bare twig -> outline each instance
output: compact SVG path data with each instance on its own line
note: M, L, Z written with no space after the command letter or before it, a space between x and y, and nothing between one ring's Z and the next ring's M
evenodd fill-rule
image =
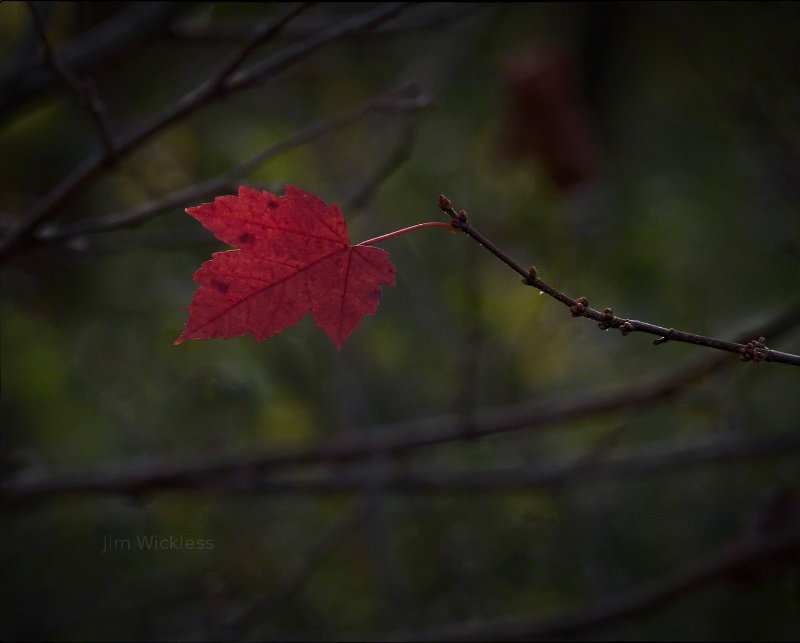
M406 8L406 4L383 5L339 24L312 39L251 67L234 73L220 84L215 74L141 127L116 141L114 146L115 154L113 158L104 153L95 153L74 170L32 209L30 213L0 244L0 262L5 260L17 250L41 224L63 209L113 165L161 131L204 106L237 91L274 76L316 52L342 39L374 28L393 17Z
M105 103L101 98L96 86L90 78L80 79L70 68L57 58L48 39L43 21L35 2L29 1L28 5L32 14L34 25L44 49L45 59L49 67L56 73L78 98L81 103L86 107L97 129L105 153L108 158L113 158L115 154L112 131L109 116Z
M316 3L312 2L304 2L285 14L277 20L271 19L260 24L241 47L232 53L225 63L209 81L209 85L213 87L218 91L223 89L223 86L240 67L246 59L254 50L268 42L279 34L289 22Z
M735 353L743 360L768 361L800 366L800 356L770 349L765 346L763 338L744 343L732 342L703 336L632 319L621 318L614 315L609 307L602 311L591 308L586 297L572 298L553 287L540 278L535 267L525 268L500 249L471 224L465 211L456 212L448 198L440 194L439 207L450 216L453 227L462 231L523 277L523 284L537 288L568 307L573 316L582 316L596 321L602 330L609 328L617 328L625 335L634 332L643 332L655 335L659 338L653 342L657 345L669 341L679 341Z
M432 641L480 641L484 640L523 641L570 637L641 617L683 596L724 578L729 578L756 565L770 563L781 566L797 561L800 545L800 532L793 530L761 540L736 539L719 549L660 578L644 583L633 589L610 596L589 607L568 612L551 618L537 619L502 620L476 623L461 623L432 629L378 634L365 640ZM355 640L359 638L346 636L343 640Z

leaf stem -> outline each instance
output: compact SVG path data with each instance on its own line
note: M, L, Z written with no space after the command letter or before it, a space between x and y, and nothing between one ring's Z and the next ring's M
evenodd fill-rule
M395 237L400 236L415 230L428 227L441 227L452 231L454 229L450 224L438 221L431 221L418 224L367 240L356 245L361 246L368 246Z

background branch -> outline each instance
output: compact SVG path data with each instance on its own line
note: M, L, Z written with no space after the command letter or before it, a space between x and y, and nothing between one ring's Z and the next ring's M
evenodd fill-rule
M256 627L283 602L289 599L300 590L325 561L332 555L342 542L364 519L365 507L363 498L355 497L346 507L337 518L319 537L298 563L292 566L279 577L268 592L253 602L221 628L217 640L232 641L240 640Z
M80 103L86 107L99 135L105 154L110 158L114 156L113 135L108 113L104 102L100 96L96 86L90 78L80 79L61 61L56 56L48 39L43 21L35 2L29 0L28 5L30 9L35 27L42 43L46 62L79 99Z
M409 120L405 124L400 133L397 142L385 160L373 171L371 175L358 186L346 203L345 210L349 211L361 209L368 203L382 183L386 181L410 156L413 150L416 133L416 123Z
M241 47L230 55L228 59L220 68L207 82L212 91L224 91L224 85L241 66L249 55L256 49L264 45L279 35L288 24L299 15L317 3L311 2L303 2L277 19L269 19L260 24Z
M444 5L430 3L420 6L413 16L395 24L385 24L375 29L372 33L377 37L434 29L442 29L477 13L487 11L489 5L482 3L448 3ZM177 40L200 44L213 45L224 43L239 43L250 34L252 25L245 20L235 19L222 20L206 24L190 16L176 21L171 26L170 35ZM326 27L326 22L311 18L293 24L285 31L288 37L305 38Z
M135 495L173 490L195 491L212 490L228 493L265 495L297 494L304 495L355 493L370 489L403 494L428 494L435 493L458 494L510 492L527 489L568 487L613 480L637 478L677 472L696 467L730 464L743 460L797 456L800 451L800 436L788 433L753 438L725 435L678 446L662 445L638 449L624 456L583 459L546 466L527 466L492 470L448 471L403 471L388 465L351 470L344 469L325 474L280 476L268 469L264 471L244 460L238 467L233 465L184 471L174 468L168 476L135 469L104 474L86 474L40 481L12 482L0 487L0 508L16 509L73 496Z
M761 540L735 540L723 547L658 579L643 584L631 590L610 596L594 605L550 618L535 620L524 619L475 623L461 623L443 627L416 631L384 633L363 640L431 641L478 641L489 640L520 641L569 637L590 632L644 616L681 597L722 579L729 578L756 565L774 563L780 567L797 563L800 545L800 531L795 530Z
M398 4L382 6L345 21L316 37L270 59L233 74L220 84L215 74L138 129L114 141L114 157L104 153L95 153L74 170L32 209L30 214L9 233L0 243L0 262L5 261L42 224L63 209L111 167L162 130L175 123L207 104L272 77L320 50L337 42L342 39L374 28L399 14L408 5ZM220 69L227 69L228 62Z
M378 96L361 106L319 122L289 136L250 159L215 177L178 190L125 211L63 224L42 227L34 238L42 242L59 242L83 235L116 230L138 225L170 209L188 207L201 198L232 190L236 191L237 181L270 160L284 153L325 136L330 133L357 123L370 113L391 112L412 113L430 105L431 98L410 85ZM357 203L362 202L380 181L384 180L390 172L408 153L407 146L413 144L413 136L409 136L404 142L399 152L394 153L378 176L370 180L368 186L360 191Z
M78 38L61 47L54 53L63 65L77 74L84 74L99 62L113 60L134 44L152 38L169 29L173 18L186 9L186 2L145 2L131 3L112 16L87 30ZM0 80L0 118L10 115L19 104L45 90L58 80L58 73L51 68L33 64L33 58L22 53L16 64L8 64L2 68Z

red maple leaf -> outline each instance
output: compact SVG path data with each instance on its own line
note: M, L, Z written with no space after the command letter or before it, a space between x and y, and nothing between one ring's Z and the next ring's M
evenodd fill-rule
M228 338L250 333L261 341L297 323L309 312L338 348L360 323L364 315L376 312L380 297L380 285L395 286L395 269L384 250L364 245L351 246L348 231L340 209L334 204L328 206L316 196L287 185L285 198L241 186L238 196L217 197L214 202L187 209L188 213L197 219L220 240L240 249L216 253L192 277L200 286L188 308L190 313L185 329L174 344L190 339Z

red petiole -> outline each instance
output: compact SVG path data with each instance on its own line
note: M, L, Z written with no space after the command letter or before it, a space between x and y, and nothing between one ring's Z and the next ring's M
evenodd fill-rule
M447 223L436 221L417 224L383 235L359 243L358 246L369 246L382 241L399 236L418 229L429 227L442 227L452 231L453 227Z

